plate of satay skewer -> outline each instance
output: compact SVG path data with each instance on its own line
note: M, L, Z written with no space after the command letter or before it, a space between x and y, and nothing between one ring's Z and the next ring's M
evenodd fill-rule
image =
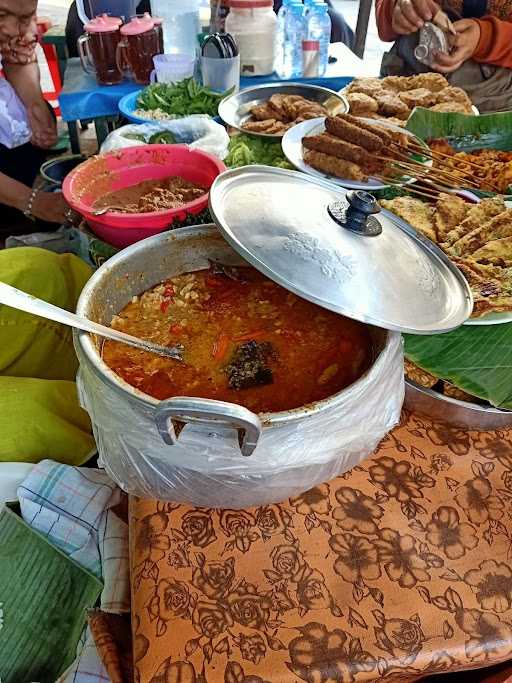
M282 141L283 153L296 168L314 176L326 179L345 188L373 190L413 183L418 178L424 177L432 163L428 145L408 131L391 123L355 117L348 114L340 114L336 116L322 117L305 121L286 132Z

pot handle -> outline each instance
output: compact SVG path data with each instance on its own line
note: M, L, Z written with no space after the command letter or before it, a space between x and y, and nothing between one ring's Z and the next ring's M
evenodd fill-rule
M158 430L165 443L169 445L175 445L178 441L180 431L186 423L218 424L237 429L240 449L243 456L249 456L254 452L262 432L262 425L258 416L242 406L227 402L201 398L174 397L169 399L161 401L156 410L155 421Z

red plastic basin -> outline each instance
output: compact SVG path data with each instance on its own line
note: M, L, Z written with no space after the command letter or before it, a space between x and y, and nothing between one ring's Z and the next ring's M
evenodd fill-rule
M113 246L124 247L168 229L174 220L183 221L187 215L200 213L208 206L208 191L201 197L178 208L150 213L128 214L113 212L94 217L92 206L98 198L110 192L134 185L146 180L164 179L171 176L179 176L209 189L215 178L226 168L218 158L198 150L191 150L185 145L167 145L163 144L132 147L93 157L76 167L64 180L63 191L65 199L72 208L82 215L96 235Z

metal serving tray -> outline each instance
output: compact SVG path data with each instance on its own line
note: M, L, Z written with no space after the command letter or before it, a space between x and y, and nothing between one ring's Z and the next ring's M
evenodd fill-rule
M512 428L512 412L462 401L446 396L427 388L422 387L411 381L406 379L405 384L405 396L404 407L415 412L460 428L481 431L489 431Z
M297 83L272 83L249 88L224 98L220 103L218 109L219 116L230 126L251 135L273 139L281 139L283 134L267 134L245 130L241 127L245 121L250 118L250 109L265 102L274 94L298 95L323 105L328 104L328 109L331 114L347 113L349 109L348 101L343 95L324 87L313 85Z

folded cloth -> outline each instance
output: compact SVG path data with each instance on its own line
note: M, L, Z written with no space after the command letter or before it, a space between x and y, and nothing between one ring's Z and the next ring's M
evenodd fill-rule
M60 672L71 663L75 655L76 645L85 622L85 611L94 605L102 587L101 582L92 574L67 557L33 529L10 508L4 506L0 511L0 678L3 683L28 683L33 680L42 683L54 683Z
M43 461L34 467L17 491L23 516L30 525L68 556L103 580L103 588L100 603L103 611L120 614L130 612L130 596L128 548L127 505L126 496L113 483L103 471L93 469L72 467L49 461ZM58 679L58 683L95 683L109 680L108 674L98 654L91 631L86 628L74 653L78 656L65 673Z
M71 328L4 306L0 306L0 441L0 461L36 462L46 457L78 465L87 460L95 450L89 418L79 405L74 380L79 365L73 348ZM67 310L75 310L77 299L92 270L77 257L69 254L58 255L42 249L28 248L0 250L0 280Z
M132 579L132 618L135 676L137 683L168 683L175 680L193 683L281 683L314 682L413 681L438 672L485 667L512 658L512 431L481 433L460 430L405 413L401 425L385 438L376 453L346 474L281 504L246 510L211 510L147 500L130 499L130 536Z

